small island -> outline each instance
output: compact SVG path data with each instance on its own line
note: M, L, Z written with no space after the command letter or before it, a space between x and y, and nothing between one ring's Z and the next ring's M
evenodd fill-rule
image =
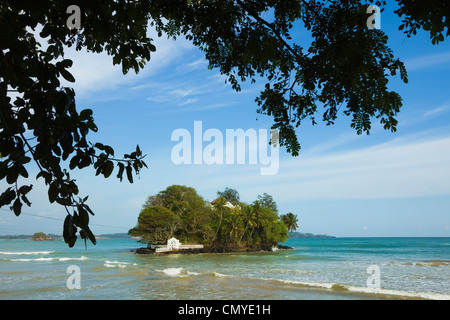
M194 188L178 185L173 185L155 195L149 197L138 217L138 222L135 228L129 230L129 236L140 237L140 242L148 246L134 250L138 254L205 253L249 252L274 251L280 249L292 249L278 244L287 241L290 232L297 228L297 217L291 213L279 215L276 203L271 196L266 193L259 196L253 203L249 204L240 201L238 192L233 189L227 188L222 192L217 192L218 198L211 202L205 201Z
M37 232L28 240L33 241L58 241L58 239L55 239L46 235L45 233L41 232Z

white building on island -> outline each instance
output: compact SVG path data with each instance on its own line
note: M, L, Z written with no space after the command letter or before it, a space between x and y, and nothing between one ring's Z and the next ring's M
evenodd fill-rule
M171 238L167 241L167 248L172 250L175 249L179 249L181 244L180 244L179 240L173 237Z
M227 201L225 201L224 207L229 207L227 208L233 209L237 207L240 207L238 206L234 206L231 202ZM221 198L218 198L214 200L213 201L208 203L208 205L212 208L214 208L214 204Z
M166 245L150 245L150 246L153 250L154 248L156 253L170 252L175 250L192 249L200 249L204 247L202 244L190 244L182 245L179 240L173 237L169 239L168 240Z

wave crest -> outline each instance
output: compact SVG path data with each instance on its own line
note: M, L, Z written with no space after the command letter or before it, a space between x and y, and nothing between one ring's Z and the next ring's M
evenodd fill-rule
M33 251L27 252L21 251L17 252L11 251L0 251L0 255L39 255L37 254L44 255L54 253L54 251Z
M7 259L3 259L4 261L23 262L30 262L34 261L38 262L45 261L83 261L88 259L87 257L83 256L77 258L75 257L54 257L42 258L44 257L38 258L25 258Z

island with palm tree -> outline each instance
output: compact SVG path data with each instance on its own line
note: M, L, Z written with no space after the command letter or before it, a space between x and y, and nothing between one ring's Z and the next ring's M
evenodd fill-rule
M291 249L278 243L286 242L290 234L298 228L298 219L296 215L290 212L286 214L279 215L277 205L271 196L266 193L258 196L256 200L249 204L240 201L239 193L233 189L227 188L223 191L217 192L217 198L210 202L204 200L194 188L178 185L172 185L155 195L149 196L138 217L137 225L129 231L129 235L140 238L142 243L148 244L146 248L139 248L135 253L157 253L157 249L167 245L169 239L174 239L183 245L184 250L166 250L163 252L195 253L221 252L242 252L271 251L275 248L282 249Z

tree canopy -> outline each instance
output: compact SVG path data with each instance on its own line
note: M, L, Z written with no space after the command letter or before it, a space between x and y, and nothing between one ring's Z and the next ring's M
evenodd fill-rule
M217 191L217 195L218 197L222 197L227 201L228 201L234 205L235 205L239 204L240 200L240 196L238 191L234 189L226 187L224 191Z
M34 240L44 240L48 239L47 235L45 233L41 232L35 232L32 237L31 239Z
M146 35L147 11L138 2L128 3L112 2L75 1L83 10L83 30L72 30L66 27L66 8L74 2L68 1L14 1L1 1L0 9L0 179L11 185L0 195L0 206L11 204L15 215L20 215L23 203L31 205L26 195L32 190L32 184L18 186L18 177L29 178L28 169L32 161L38 169L37 179L42 178L48 187L48 198L51 203L55 202L65 207L67 213L63 231L64 239L71 248L77 239L76 233L80 227L80 237L95 244L96 240L89 227L89 216L94 214L86 203L87 196L79 197L79 190L75 180L71 178L68 169L92 167L96 170L96 175L102 175L106 178L110 177L116 164L118 168L117 177L121 180L125 172L129 181L133 182L133 172L137 173L145 165L140 147L120 158L115 158L114 149L99 142L93 143L88 140L88 133L98 131L91 109L79 110L76 106L74 89L61 86L61 78L71 82L76 81L68 70L72 65L72 61L64 58L64 48L74 46L79 50L83 48L95 52L105 51L112 56L114 64L121 64L124 74L131 68L137 72L144 65L142 61L150 59L150 52L155 50ZM45 50L36 40L35 34L39 27L43 28L38 35L49 43Z
M258 195L257 199L258 201L262 206L270 208L273 211L278 214L278 210L277 205L272 196L266 193L262 194L264 195Z
M280 217L283 222L287 227L289 232L291 233L297 229L298 227L298 223L297 225L298 220L297 216L290 212Z
M172 236L177 227L180 222L180 217L167 208L160 206L154 206L142 210L138 218L138 223L135 229L130 229L129 234L133 236L140 236L144 242L155 244L163 244Z
M243 82L261 78L267 83L256 100L257 112L273 118L273 127L280 130L280 143L294 156L299 155L300 145L295 130L305 119L315 123L318 115L328 124L333 124L340 113L352 118L351 125L358 134L370 132L372 119L377 118L386 130L396 131L396 117L402 105L401 95L388 89L389 78L398 74L407 83L406 69L388 46L388 36L381 30L366 28L367 6L374 1L338 0L205 0L197 1L175 0L132 1L44 0L4 0L0 4L0 178L8 186L0 196L0 207L9 205L16 216L20 215L23 204L32 205L26 196L32 189L32 184L18 182L19 178L28 181L30 168L33 164L38 171L36 178L42 178L47 186L49 202L63 205L67 214L64 224L64 240L72 247L77 239L76 233L95 244L95 238L89 227L89 215L94 215L68 171L93 167L97 174L109 178L116 167L119 180L125 173L129 182L133 182L133 176L146 166L143 153L138 146L130 153L117 158L111 146L89 140L88 133L98 131L91 109L77 106L73 88L61 86L61 80L76 81L69 71L74 62L64 58L65 48L74 46L77 50L86 49L93 52L105 52L112 57L112 63L121 65L124 74L131 70L139 73L156 49L147 33L148 24L160 34L172 37L184 36L203 51L211 69L216 68L225 75L233 88L239 91ZM398 8L395 12L402 20L398 28L411 37L421 28L430 34L431 43L437 44L449 35L449 3L435 0L397 0ZM81 10L80 30L67 28L67 7L77 5ZM292 35L292 30L299 25L311 34L312 43L298 43ZM41 38L49 44L45 48L35 39L38 31ZM382 8L386 1L376 1Z
M184 243L200 243L211 246L243 246L247 247L264 246L271 246L287 240L288 234L288 227L271 208L260 204L257 200L249 205L242 203L234 207L225 206L227 201L224 197L220 197L211 205L198 195L195 189L186 186L172 185L149 199L161 198L170 199L162 202L164 206L147 206L140 212L137 225L128 232L134 236L141 236L143 241L149 244L163 244L170 238L174 236Z

